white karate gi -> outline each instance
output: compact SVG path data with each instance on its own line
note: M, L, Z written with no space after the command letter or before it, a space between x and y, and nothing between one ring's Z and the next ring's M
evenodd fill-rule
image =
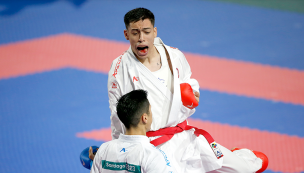
M116 111L116 104L118 99L123 95L135 89L143 89L148 91L148 99L150 103L153 114L153 121L150 129L153 131L166 127L172 127L184 121L195 112L195 109L189 109L182 104L181 100L180 83L189 83L194 91L199 92L199 84L195 79L191 79L191 69L183 53L177 49L165 45L160 38L155 38L154 45L160 45L164 46L168 57L170 57L172 66L174 89L173 93L153 75L151 71L142 64L133 54L131 47L119 57L114 60L108 75L108 87L109 101L111 112L111 120L112 138L117 139L120 133L125 133L125 128L118 118ZM224 157L219 159L216 158L206 139L202 136L197 137L193 134L195 130L188 130L177 134L169 141L156 147L166 152L172 159L172 163L178 172L184 173L185 172L208 172L214 170L223 170L227 172L239 172L244 173L257 171L261 166L261 161L252 165L245 159L238 156L221 146ZM163 112L167 112L168 106L170 110L167 124L162 127ZM256 159L256 157L248 160ZM233 160L230 162L227 160Z
M150 142L148 137L140 135L125 135L121 134L118 139L107 142L101 145L94 159L91 169L91 173L115 173L113 172L122 173L175 173L174 169L171 165L170 160L163 151L153 146Z

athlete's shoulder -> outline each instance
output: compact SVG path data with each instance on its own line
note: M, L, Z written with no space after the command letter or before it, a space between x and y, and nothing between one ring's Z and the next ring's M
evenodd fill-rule
M100 148L106 148L113 145L117 143L117 139L115 139L110 141L109 141L102 144L101 144Z
M175 51L177 51L178 53L179 49L178 48L170 46L167 46L170 50Z
M109 141L102 144L101 145L98 150L96 154L95 158L98 158L99 160L103 158L108 155L109 152L110 154L113 153L113 148L116 148L117 144L116 146L116 138L115 140Z
M166 45L163 43L167 49L169 51L174 54L184 54L177 48L172 46Z
M141 143L142 146L144 150L146 150L150 152L154 152L157 151L157 148L153 145L150 143Z
M124 52L112 61L111 69L116 66L116 65L121 63L122 59L126 59L124 57L126 56L127 52L128 51L124 51Z
M171 58L174 60L180 60L184 59L185 56L182 51L181 52L178 48L167 46L167 50L168 48L171 53L172 58L171 56Z
M122 68L120 67L123 66L124 62L123 64L124 59L125 61L128 53L128 51L126 51L121 54L121 55L114 59L111 65L111 67L109 71L109 76L111 76L115 78L116 78L117 74L122 70L118 70Z
M182 53L178 48L171 46L167 45L163 42L161 38L157 37L154 39L154 44L157 45L161 45L165 46L168 51L170 51L170 53L172 53L177 54L175 53L179 54L181 53L182 55Z
M167 46L170 50L171 51L174 53L181 54L183 54L182 51L181 52L178 48L170 46Z

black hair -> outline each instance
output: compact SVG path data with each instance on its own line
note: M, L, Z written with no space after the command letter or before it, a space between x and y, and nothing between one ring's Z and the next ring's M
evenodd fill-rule
M139 89L140 90L134 90L124 95L118 100L117 107L117 113L120 120L125 126L128 130L131 127L137 127L140 121L141 116L145 113L149 115L150 115L149 108L149 102L147 98L147 92L143 90Z
M155 22L155 18L153 13L149 10L145 8L138 8L134 9L126 13L124 17L124 22L127 30L128 28L130 24L130 23L139 21L140 20L149 19L151 23L153 26L154 27Z

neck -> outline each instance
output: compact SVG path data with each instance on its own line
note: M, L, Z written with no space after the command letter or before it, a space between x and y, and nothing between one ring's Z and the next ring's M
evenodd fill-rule
M155 46L153 45L152 49L151 47L149 51L149 56L145 58L138 58L136 55L136 57L141 63L145 64L145 63L153 61L155 59L159 58L159 54Z
M141 128L137 127L138 128L130 127L130 129L127 129L125 135L141 135L146 136L146 129L145 128Z
M159 70L161 67L161 59L160 55L155 46L153 46L153 48L149 51L151 51L149 56L147 58L143 59L136 57L139 61L151 71L153 72Z

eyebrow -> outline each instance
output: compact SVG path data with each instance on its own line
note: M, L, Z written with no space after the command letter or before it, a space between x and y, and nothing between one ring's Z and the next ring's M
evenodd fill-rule
M139 29L131 29L131 31L139 31ZM152 28L144 28L141 30L147 30Z

